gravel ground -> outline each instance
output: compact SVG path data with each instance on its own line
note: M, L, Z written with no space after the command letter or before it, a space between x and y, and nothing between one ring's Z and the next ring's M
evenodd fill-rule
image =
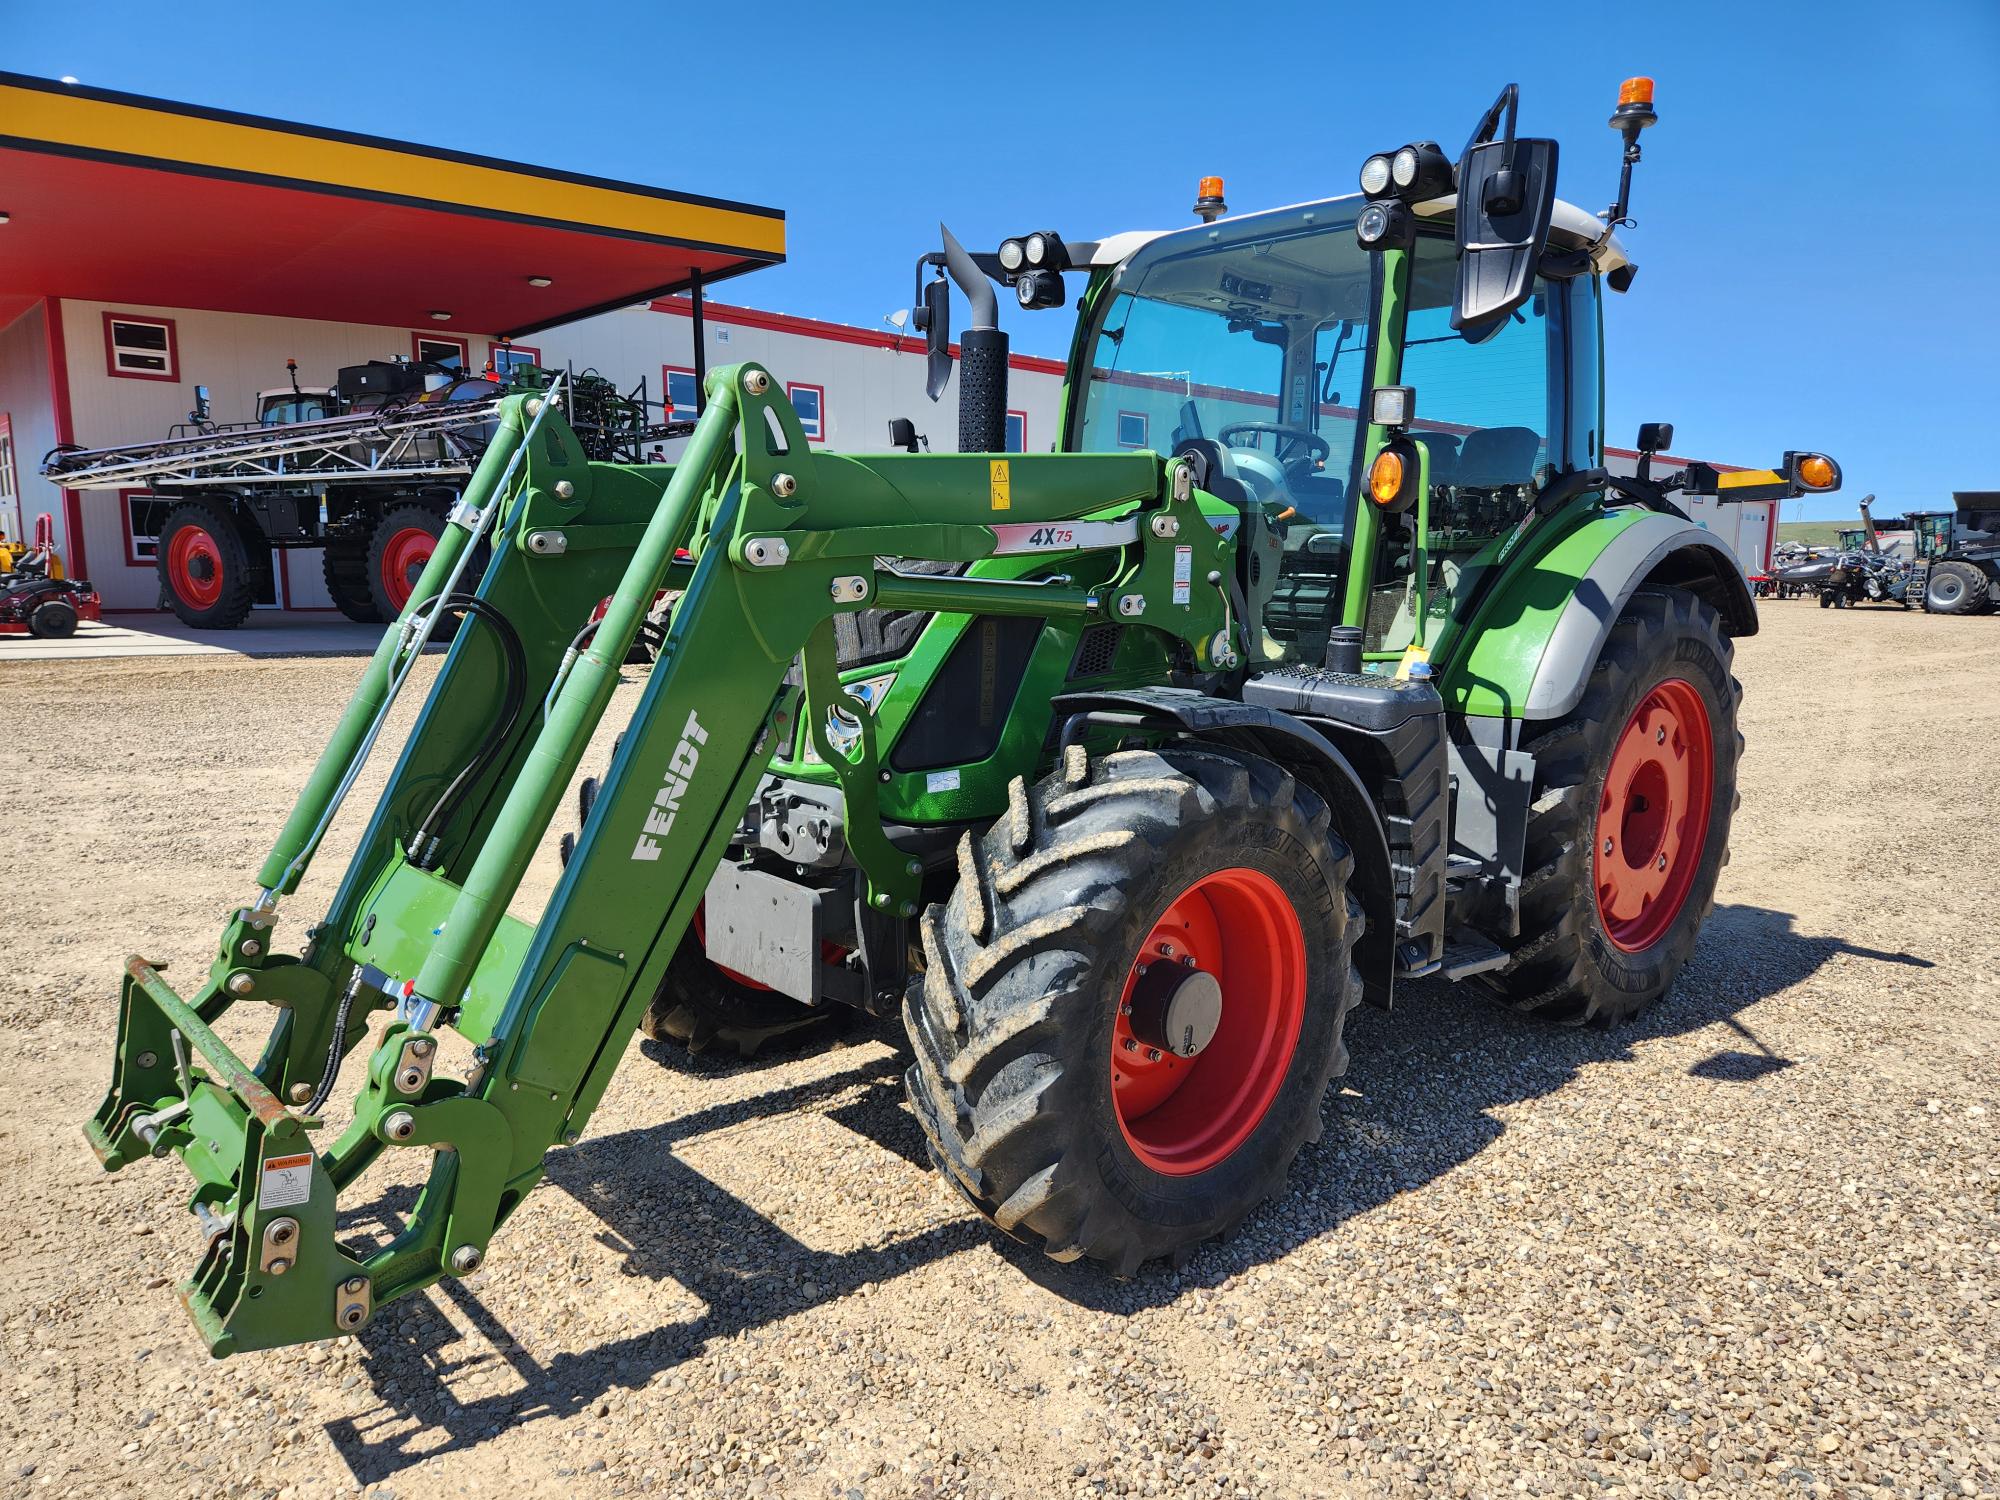
M1527 1494L1993 1495L2000 1492L2000 906L1992 746L2000 737L2000 623L1775 604L1739 656L1749 745L1735 846L1715 917L1677 990L1638 1023L1611 1033L1548 1031L1446 986L1414 987L1393 1015L1361 1014L1347 1085L1293 1173L1293 1193L1185 1267L1123 1284L998 1243L926 1168L886 1035L856 1026L838 1044L745 1069L635 1045L581 1145L552 1155L548 1179L502 1232L484 1271L395 1305L358 1339L213 1363L200 1350L171 1290L197 1248L169 1163L103 1176L77 1132L105 1079L120 958L132 948L198 972L361 667L357 661L143 661L6 667L10 982L0 994L0 1144L8 1273L0 1282L0 1490L23 1495L655 1495L952 1496ZM407 1187L387 1186L379 1212L408 1206Z

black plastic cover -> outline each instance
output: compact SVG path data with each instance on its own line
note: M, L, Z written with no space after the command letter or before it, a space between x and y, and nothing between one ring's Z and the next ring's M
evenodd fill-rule
M1358 674L1296 664L1261 673L1246 680L1242 692L1243 702L1292 714L1332 720L1377 734L1397 728L1415 716L1441 714L1443 701L1432 685L1364 673Z

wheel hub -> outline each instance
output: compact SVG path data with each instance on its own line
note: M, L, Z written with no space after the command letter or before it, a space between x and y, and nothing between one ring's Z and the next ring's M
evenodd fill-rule
M1210 1044L1222 1020L1222 988L1216 977L1194 966L1191 956L1179 962L1163 960L1143 967L1132 990L1130 1028L1139 1044L1186 1058L1196 1057Z
M1153 925L1128 972L1111 1032L1111 1099L1125 1142L1144 1165L1164 1175L1191 1175L1219 1166L1251 1139L1286 1079L1303 1025L1308 972L1302 926L1281 886L1259 871L1238 867L1202 876L1170 903Z
M1685 905L1705 853L1713 792L1711 733L1707 708L1691 683L1677 678L1660 682L1641 700L1615 743L1605 775L1595 829L1593 884L1601 923L1612 943L1625 952L1641 952L1666 935Z

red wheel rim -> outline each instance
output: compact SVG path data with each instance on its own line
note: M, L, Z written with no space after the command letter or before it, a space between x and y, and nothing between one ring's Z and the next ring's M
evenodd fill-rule
M1147 1167L1166 1175L1191 1175L1210 1169L1239 1149L1257 1128L1280 1090L1296 1047L1304 1016L1307 968L1303 933L1296 913L1275 880L1240 866L1205 876L1181 894L1155 922L1123 987L1112 1037L1110 1065L1113 1103L1126 1143ZM1142 965L1189 962L1217 979L1223 995L1220 1024L1208 1046L1192 1058L1153 1050L1131 1033L1129 1008Z
M177 530L169 542L167 557L169 575L174 592L185 602L195 608L204 609L214 606L220 599L223 591L223 561L219 547L213 536L201 526L189 525Z
M389 537L383 549L380 566L381 579L386 596L398 612L407 603L424 568L435 550L436 538L422 527L410 526L399 529Z
M1675 677L1658 683L1637 706L1614 747L1603 785L1595 831L1594 882L1598 914L1608 938L1621 951L1637 953L1654 945L1667 933L1684 907L1703 859L1713 796L1714 777L1710 717L1699 694L1690 682Z

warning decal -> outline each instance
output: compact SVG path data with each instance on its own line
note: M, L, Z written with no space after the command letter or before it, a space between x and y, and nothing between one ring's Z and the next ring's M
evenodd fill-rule
M1002 511L1011 509L1009 460L1004 459L990 460L990 498L992 510Z
M269 1158L264 1162L258 1199L259 1205L263 1209L294 1207L310 1202L314 1156L310 1153L289 1156Z
M1175 548L1172 595L1173 603L1183 605L1191 602L1192 547L1183 545Z

